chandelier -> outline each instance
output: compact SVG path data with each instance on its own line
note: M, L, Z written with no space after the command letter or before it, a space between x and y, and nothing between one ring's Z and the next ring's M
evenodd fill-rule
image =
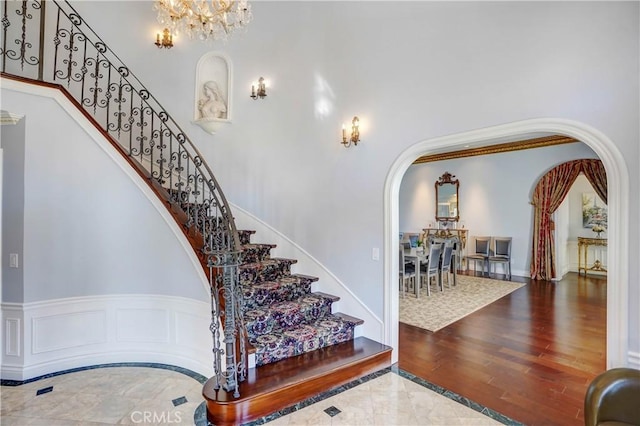
M170 29L173 34L183 33L192 38L197 38L201 40L227 40L228 35L237 30L245 27L252 20L251 7L246 0L157 0L154 5L154 9L158 12L157 20L164 26Z

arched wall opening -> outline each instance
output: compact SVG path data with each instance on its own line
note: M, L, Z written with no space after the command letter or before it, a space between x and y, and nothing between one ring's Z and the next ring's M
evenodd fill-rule
M628 172L622 156L615 145L608 137L592 127L579 122L561 119L547 118L527 120L425 140L412 145L399 155L392 165L385 181L384 194L384 237L384 331L385 343L394 348L391 362L397 362L398 355L399 296L397 286L398 267L394 254L399 242L399 191L403 176L411 164L420 156L438 151L455 150L471 144L475 147L490 145L507 140L519 140L542 134L558 134L572 137L586 144L598 155L605 167L608 181L609 232L609 243L607 257L609 268L608 281L620 284L615 286L607 286L607 368L627 365L628 341L628 273L629 263L627 250L629 237L623 230L628 229L629 213L629 181Z

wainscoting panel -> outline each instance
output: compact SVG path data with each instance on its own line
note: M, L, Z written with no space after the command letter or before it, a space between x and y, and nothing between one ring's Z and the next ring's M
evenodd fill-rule
M175 312L175 329L176 343L181 346L197 349L202 347L203 342L208 342L212 348L213 345L213 337L211 332L208 327L193 327L193 323L201 323L199 317L191 313L181 312ZM209 323L212 322L208 318Z
M67 369L93 365L123 362L143 362L167 364L182 367L207 376L211 376L212 364L211 354L212 340L209 330L210 318L210 302L163 295L108 295L70 298L23 304L2 303L2 313L5 335L5 347L2 353L2 379L23 380Z
M9 371L14 371L23 365L25 356L24 347L25 335L24 328L26 323L23 316L22 305L17 303L3 303L1 313L4 334L3 339L3 348L1 353L2 361L1 367L2 377Z
M157 309L118 309L116 314L117 316L117 342L148 342L169 343L169 311Z
M20 326L21 322L19 318L6 318L5 321L5 355L19 357L21 354L21 333Z
M103 309L102 310L89 311L58 315L53 315L37 317L32 317L32 353L35 354L46 352L101 343L106 343L107 339L106 332L106 313Z

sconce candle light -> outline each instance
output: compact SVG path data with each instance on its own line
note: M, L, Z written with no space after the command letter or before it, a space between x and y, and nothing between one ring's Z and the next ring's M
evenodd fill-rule
M162 37L158 32L156 39L155 45L159 48L164 48L169 49L174 46L173 45L173 37L168 28L163 29Z
M266 97L267 96L266 91L266 85L265 81L263 77L260 77L258 81L258 89L256 93L256 90L255 85L252 85L252 88L250 97L254 99L255 100L258 98L262 99Z
M342 130L342 143L346 149L352 144L356 146L360 140L359 137L359 119L355 115L352 121L351 134L349 138L347 138L345 126L343 123Z

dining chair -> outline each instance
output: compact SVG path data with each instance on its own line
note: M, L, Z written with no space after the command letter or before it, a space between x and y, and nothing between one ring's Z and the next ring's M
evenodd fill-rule
M407 288L413 288L415 291L415 278L416 274L412 263L405 260L404 247L401 243L399 246L399 281L401 293L402 297L404 297Z
M494 237L494 254L488 257L489 271L489 276L492 277L492 270L495 275L495 265L499 263L503 264L505 274L508 280L511 280L511 255L512 237Z
M444 245L444 247L439 269L441 291L444 291L444 273L446 273L447 279L447 284L450 289L451 287L451 281L452 265L454 245L453 241L447 241Z
M431 296L430 289L431 278L435 278L438 286L441 286L441 279L439 271L439 267L442 251L443 244L441 243L432 242L429 248L429 252L427 262L421 265L421 281L420 285L426 283L427 291L427 295Z
M477 268L477 262L482 260L482 274L484 277L485 271L485 267L488 266L488 260L490 253L490 247L491 237L475 237L475 252L472 254L466 256L468 269L470 261L474 261L474 275L476 274ZM487 273L489 272L487 267Z

